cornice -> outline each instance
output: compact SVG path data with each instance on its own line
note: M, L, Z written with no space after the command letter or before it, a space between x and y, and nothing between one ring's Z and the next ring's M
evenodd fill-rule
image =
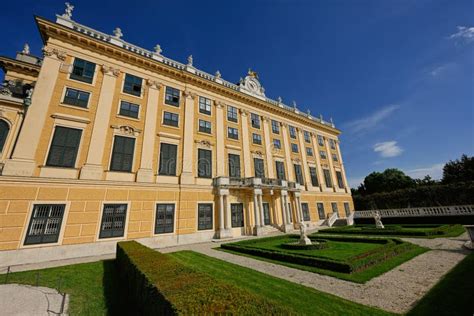
M38 77L41 66L32 64L22 61L3 56L0 56L0 66L5 72L10 71L12 71L28 75L35 77Z

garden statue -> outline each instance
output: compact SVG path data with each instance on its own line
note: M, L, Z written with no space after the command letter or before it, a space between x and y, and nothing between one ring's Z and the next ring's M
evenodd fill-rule
M376 226L376 228L380 229L384 229L384 226L381 220L382 217L381 216L379 211L375 211L374 214L374 218Z
M299 244L302 245L311 245L312 243L310 239L306 236L306 227L304 223L305 222L300 222L300 237Z

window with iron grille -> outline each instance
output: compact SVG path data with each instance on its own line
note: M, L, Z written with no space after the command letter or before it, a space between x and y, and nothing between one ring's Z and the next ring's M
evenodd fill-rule
M251 113L251 121L252 127L259 129L260 129L260 116L257 114Z
M63 102L65 104L71 105L83 108L87 108L90 95L90 93L78 90L77 89L67 88L65 94Z
M319 185L318 177L317 176L317 172L315 167L309 167L310 174L311 178L311 182L313 187L318 187Z
M291 138L296 139L296 128L293 126L289 126L289 133Z
M350 207L348 202L344 202L344 208L346 217L350 216L351 210L350 212Z
M180 95L180 90L170 87L167 86L165 90L165 104L171 105L174 106L179 107Z
M3 120L0 119L0 152L2 152L3 148L7 138L10 128L7 122Z
M329 139L330 148L334 150L336 149L335 142L335 140L333 139Z
M212 150L198 149L198 177L205 178L211 178L212 176Z
M333 213L338 213L338 206L336 202L332 202L331 205Z
M177 149L177 145L173 144L161 143L160 148L160 154L159 175L176 176L176 169Z
M203 97L199 97L199 112L203 114L211 115L211 100L207 98Z
M317 135L318 142L319 146L324 146L324 139L322 135Z
M86 61L78 58L75 58L72 71L70 75L71 80L72 79L91 84L93 81L94 74L95 72L95 68L96 64L91 62Z
M317 207L319 219L321 220L326 218L325 214L324 205L323 203L317 203Z
M311 137L309 132L308 131L304 131L304 138L305 142L310 143L311 143Z
M238 138L238 129L230 127L228 127L228 138L238 140L239 136Z
M294 164L294 168L295 172L296 182L302 185L304 185L304 180L303 178L301 166L297 164Z
M64 167L71 168L75 167L76 159L82 133L82 130L78 129L56 126L52 142L50 148L46 164L47 166Z
M201 132L211 134L211 122L199 119L199 132Z
M231 206L231 224L232 228L239 227L244 227L243 207L243 204L239 203L232 203Z
M198 230L208 230L213 228L213 205L210 203L201 203L199 204L198 205Z
M65 204L37 204L34 205L27 233L24 243L25 245L51 243L56 243L58 240L65 209Z
M125 101L121 101L120 105L120 109L119 113L120 115L134 118L138 118L139 114L139 105Z
M129 94L136 96L140 96L141 95L142 85L142 78L130 74L126 74L125 76L125 80L123 88L123 92Z
M264 178L265 176L264 163L263 159L258 158L254 158L254 165L255 177L258 178Z
M281 141L278 139L273 139L273 147L276 149L281 149Z
M320 155L321 159L327 159L327 155L325 151L320 151Z
M306 152L307 156L313 156L313 151L311 147L306 147Z
M114 141L110 170L113 171L131 172L132 168L134 151L135 142L135 138L119 136L115 136Z
M271 123L272 128L272 132L275 134L279 134L280 132L280 123L278 121L272 120Z
M104 204L101 226L99 238L106 238L123 237L125 228L127 208L127 204Z
M292 142L291 147L293 153L298 153L299 151L298 149L298 145L293 143Z
M334 162L338 162L338 159L337 154L333 153L332 156L332 158Z
M260 134L253 133L252 135L253 143L254 144L261 145L262 143L262 139Z
M232 178L239 178L241 177L240 162L240 156L238 155L232 154L228 154L229 172L229 177Z
M229 105L228 107L227 105L227 118L229 121L236 122L238 121L238 112L237 108L234 107Z
M301 203L302 213L303 217L303 221L310 221L310 216L309 207L308 203Z
M275 161L276 169L277 179L282 180L286 180L285 171L284 162L280 161Z
M325 180L325 183L327 188L332 188L332 182L329 169L323 169L324 176Z
M342 175L341 171L336 171L336 176L338 184L338 186L340 189L344 189L344 184Z
M163 125L178 127L179 117L179 115L175 113L167 112L165 110L163 118Z
M156 207L155 233L156 234L170 233L174 232L174 224L175 208L175 204L157 204Z

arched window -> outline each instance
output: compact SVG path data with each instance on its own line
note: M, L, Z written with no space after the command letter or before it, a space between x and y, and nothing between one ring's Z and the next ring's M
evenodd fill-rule
M6 141L7 136L9 132L9 126L7 122L3 120L0 120L0 152L2 152L4 145Z

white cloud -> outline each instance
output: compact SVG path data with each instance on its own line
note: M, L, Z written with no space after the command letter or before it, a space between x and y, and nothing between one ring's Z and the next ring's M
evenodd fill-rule
M394 157L398 156L403 152L402 148L398 146L396 141L389 141L385 142L377 143L373 146L374 153L375 152L379 153L381 157L386 158Z
M446 69L447 66L443 65L444 66L439 66L435 68L430 72L431 76L435 77L437 76Z
M426 175L430 175L432 179L441 179L442 177L443 170L444 164L442 163L438 163L425 167L408 170L405 171L406 174L413 178L418 179L425 177Z
M460 26L458 26L458 32L455 33L450 35L449 38L454 39L461 39L467 41L469 41L474 40L474 27Z
M385 119L387 118L395 111L399 108L399 105L393 104L395 105L390 105L386 106L366 117L362 118L349 122L345 124L346 128L350 130L350 132L355 133L362 133L372 129L375 127Z

